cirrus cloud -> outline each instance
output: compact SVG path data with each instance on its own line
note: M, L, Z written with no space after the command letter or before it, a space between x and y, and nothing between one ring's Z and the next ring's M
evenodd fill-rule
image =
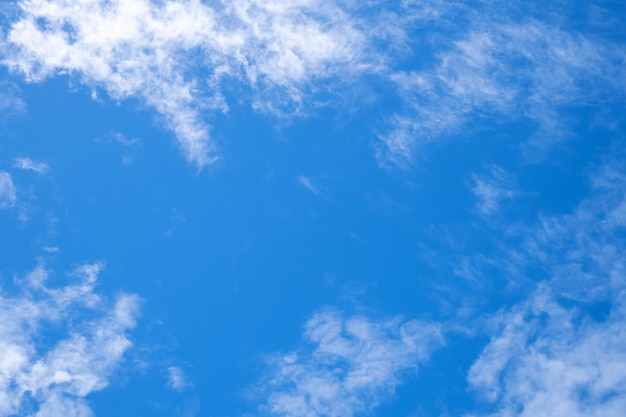
M215 110L227 111L228 107L221 90L221 82L225 79L236 80L252 89L251 103L258 110L279 113L286 104L291 112L297 112L313 80L355 72L367 66L366 37L346 10L348 2L301 0L291 2L246 0L207 3L196 0L176 0L165 2L146 0L20 0L17 4L19 17L11 23L6 35L3 62L12 70L35 82L60 74L75 76L90 88L104 90L115 100L139 98L159 113L165 124L175 135L187 160L201 168L217 159L217 146L209 135L210 127L204 121L203 112ZM204 76L193 75L199 70Z

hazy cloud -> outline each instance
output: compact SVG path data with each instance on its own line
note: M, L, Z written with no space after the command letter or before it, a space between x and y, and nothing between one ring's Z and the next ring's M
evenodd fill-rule
M100 138L96 139L96 142L111 143L116 143L129 148L134 149L139 149L143 147L142 141L138 138L129 138L125 135L119 132L111 132Z
M0 209L6 209L10 208L14 206L17 198L16 195L16 189L14 185L11 177L9 173L0 170Z
M320 194L320 190L314 185L313 184L309 178L305 176L299 176L298 179L298 183L315 195L319 195Z
M19 114L25 111L26 106L22 98L22 92L16 84L5 80L0 80L0 111L2 112L3 116Z
M489 169L489 174L482 176L476 174L472 175L473 183L472 190L477 200L477 208L483 215L488 216L492 215L499 211L502 200L511 200L516 194L510 176L506 171L499 167L494 166Z

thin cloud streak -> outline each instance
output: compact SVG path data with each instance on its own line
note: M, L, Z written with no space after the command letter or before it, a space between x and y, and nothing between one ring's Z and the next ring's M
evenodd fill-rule
M33 171L37 173L42 174L47 172L49 167L46 163L42 162L37 162L33 160L29 157L22 157L14 159L14 168L31 171Z
M313 184L309 178L305 176L299 176L298 179L298 183L302 186L308 190L313 194L319 196L321 193L319 189L314 185Z

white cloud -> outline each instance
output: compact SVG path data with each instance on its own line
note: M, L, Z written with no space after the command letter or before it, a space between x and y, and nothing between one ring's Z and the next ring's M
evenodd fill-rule
M596 323L575 309L565 309L552 299L552 295L540 291L532 299L499 318L501 328L492 339L470 371L469 380L473 387L480 390L492 401L498 404L498 416L541 417L571 417L596 416L621 417L626 406L626 305L622 302L626 293L622 292L618 297L622 299L614 305L608 319Z
M619 417L626 408L626 262L623 257L625 216L622 209L626 204L626 177L622 154L614 150L615 159L602 166L590 181L592 192L572 213L566 215L542 216L537 227L522 230L523 239L509 252L521 272L513 279L527 279L526 274L535 277L540 269L548 278L537 280L536 288L527 299L500 313L491 320L491 340L470 370L468 377L470 384L496 407L495 416L518 417L541 416L564 417L593 416Z
M11 177L9 173L0 170L0 210L10 208L14 206L17 198L16 195L16 190Z
M153 2L149 0L79 0L70 2L63 0L20 0L18 4L20 17L12 23L6 35L7 45L4 64L14 71L21 72L29 81L39 81L57 74L75 75L89 87L104 90L117 101L138 96L162 116L165 125L174 132L187 159L201 167L215 161L217 149L209 134L209 127L203 120L203 112L210 110L228 111L221 90L221 81L227 79L245 83L253 89L252 106L265 111L279 111L285 105L292 111L298 111L312 82L335 75L342 76L364 69L366 38L345 9L349 3L328 0L268 1L242 0L205 3L198 0L174 0L166 2ZM204 80L192 73L203 73Z
M596 105L612 101L623 101L625 92L623 47L534 21L518 24L495 22L481 14L479 19L473 19L468 33L445 51L436 55L433 66L423 65L425 69L397 72L391 76L405 102L405 109L399 112L393 121L394 128L379 135L383 147L378 155L383 163L389 162L404 166L411 161L421 144L459 132L465 127L471 129L467 122L471 119L474 126L482 120L490 120L496 123L530 120L537 126L535 137L530 141L535 147L544 148L566 136L567 127L560 119L558 110L568 106Z
M391 396L405 374L416 370L419 364L427 360L432 350L441 345L443 341L438 325L416 321L403 321L399 319L375 320L360 316L346 317L338 310L326 310L314 314L305 326L304 338L306 343L300 349L286 354L274 356L269 363L271 373L261 389L267 401L263 408L269 415L282 416L309 416L348 417L371 410Z
M47 172L48 168L49 168L47 164L43 162L37 162L33 160L29 157L23 157L14 159L14 167L20 169L33 171L39 173L43 173Z
M54 417L61 415L84 417L93 415L85 400L86 396L107 386L108 379L125 352L132 344L125 334L135 326L138 304L137 297L130 295L120 295L113 306L108 306L94 291L101 264L88 264L77 267L72 276L76 282L60 288L47 288L48 271L41 265L23 278L16 280L20 293L14 296L8 296L3 291L0 306L0 349L3 353L0 359L0 416L23 415L42 417ZM41 339L47 328L55 328L55 334L63 335L60 340Z

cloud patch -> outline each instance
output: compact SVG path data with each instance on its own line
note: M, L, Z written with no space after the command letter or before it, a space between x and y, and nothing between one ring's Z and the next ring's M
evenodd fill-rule
M71 275L74 282L64 287L53 288L45 286L50 274L42 264L24 277L16 279L19 293L10 297L3 290L0 300L0 349L3 353L0 359L0 416L23 415L42 417L65 415L76 417L85 417L93 415L85 400L88 395L107 386L109 378L132 344L126 335L135 325L139 301L134 295L120 295L112 306L106 303L94 290L102 265L97 263L78 266ZM59 337L43 338L46 330Z
M518 306L510 312L497 318L499 330L469 372L469 384L498 406L497 415L523 417L565 416L580 417L592 415L615 417L622 415L626 405L626 307L621 299L614 307L606 321L597 322L584 317L581 323L581 311L565 308L554 301L553 294L540 290L528 301Z
M370 411L393 394L395 388L407 373L415 372L420 364L427 360L431 352L443 343L440 328L434 324L417 321L404 321L398 318L387 320L378 320L360 316L347 317L338 310L329 309L314 314L305 325L304 336L305 344L295 351L271 357L269 361L270 372L261 389L268 402L261 409L269 415L290 417L307 416L349 417L362 412Z
M49 167L46 163L42 162L38 162L33 160L29 157L22 157L14 159L14 168L23 170L32 171L41 174L47 172Z
M181 391L188 387L190 384L188 381L182 368L175 366L171 366L167 368L168 372L168 386L173 390L177 391Z

